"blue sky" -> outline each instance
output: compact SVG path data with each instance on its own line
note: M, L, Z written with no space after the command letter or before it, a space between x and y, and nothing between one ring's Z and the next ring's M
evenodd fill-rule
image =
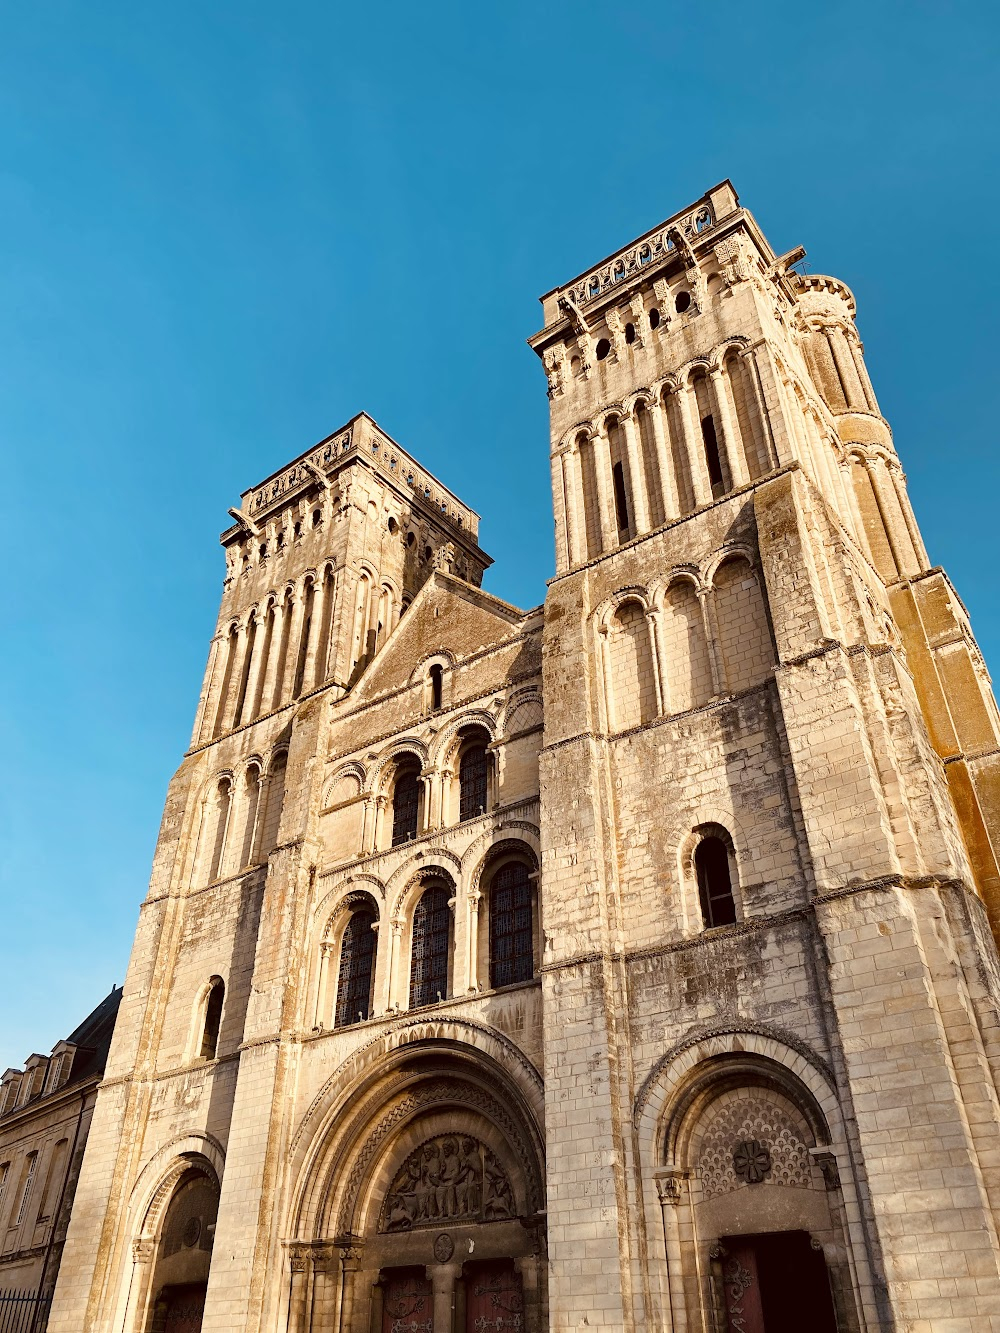
M997 19L993 6L943 3L570 4L224 3L49 3L0 10L0 423L7 507L6 649L0 656L5 755L0 823L0 1069L51 1047L123 976L169 778L187 744L224 568L217 538L239 493L363 408L484 517L480 540L497 560L485 586L525 607L541 601L552 563L544 376L524 341L540 323L536 297L730 177L779 252L804 243L809 270L836 274L855 289L871 373L895 434L932 559L946 566L967 603L988 661L1000 667L1000 629L990 571L996 563L996 417Z

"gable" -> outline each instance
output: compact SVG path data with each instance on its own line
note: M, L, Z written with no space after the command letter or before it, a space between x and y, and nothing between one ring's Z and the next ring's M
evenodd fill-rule
M359 702L407 685L420 662L436 653L444 653L457 661L517 636L523 624L524 613L483 591L450 576L437 572L429 578L380 651L355 685L350 697Z

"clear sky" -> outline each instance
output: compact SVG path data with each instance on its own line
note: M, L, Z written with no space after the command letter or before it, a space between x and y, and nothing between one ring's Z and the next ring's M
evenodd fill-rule
M186 746L221 587L223 561L217 538L240 492L364 409L482 515L481 543L497 559L485 586L524 607L542 601L552 561L544 375L524 340L539 327L537 297L730 177L779 252L804 243L809 270L837 275L855 290L870 369L900 450L932 559L946 565L967 603L988 661L1000 667L1000 624L992 580L997 561L997 56L997 9L981 2L671 3L346 4L301 0L159 4L48 2L0 6L0 428L8 509L1 665L4 751L0 824L0 1071L64 1037L124 973L168 781Z

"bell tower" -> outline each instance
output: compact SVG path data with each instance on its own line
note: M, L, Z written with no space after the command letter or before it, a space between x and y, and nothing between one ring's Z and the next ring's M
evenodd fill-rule
M557 572L545 602L542 853L547 1112L552 1306L567 1327L677 1326L726 1299L721 1263L766 1266L806 1231L823 1253L845 1328L937 1316L936 1298L949 1289L981 1299L961 1260L948 1260L920 1299L907 1282L922 1267L911 1215L926 1206L911 1171L913 1143L933 1151L956 1135L970 1210L956 1218L956 1251L997 1226L985 1180L994 1169L971 1107L986 1097L992 1134L1000 1133L997 1056L981 1033L997 1021L997 998L978 991L976 960L1000 924L996 855L1000 841L997 709L963 609L942 571L929 567L893 441L866 370L851 291L838 279L798 273L802 247L777 255L729 182L542 299L544 328L530 340L548 376ZM776 1229L760 1193L709 1202L708 1150L694 1147L728 1096L789 1098L807 1116L817 1109L795 1052L799 1036L827 1062L833 1118L808 1146L816 1162L829 1151L844 1212L786 1213L777 1240L746 1239ZM727 1164L766 1161L761 1127L721 1146ZM953 1064L956 1041L976 1048L981 1074ZM1000 1251L991 1240L988 1282L1000 1301ZM716 1073L691 1074L699 1050Z

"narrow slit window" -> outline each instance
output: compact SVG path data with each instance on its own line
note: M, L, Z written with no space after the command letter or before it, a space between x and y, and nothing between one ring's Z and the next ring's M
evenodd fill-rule
M217 1053L225 989L222 979L216 976L211 982L206 1002L201 1044L199 1053L202 1058L211 1060L216 1058Z
M613 466L613 485L617 524L620 533L628 530L629 523L626 492L623 466L621 462L616 462Z
M443 668L441 664L436 663L431 666L429 670L431 697L431 711L440 709L442 705L443 681Z
M697 876L701 909L705 928L734 924L737 919L731 876L729 850L721 838L710 835L702 840L695 851L695 865Z
M709 476L714 495L725 486L715 424L713 415L709 415L701 419L701 427Z

